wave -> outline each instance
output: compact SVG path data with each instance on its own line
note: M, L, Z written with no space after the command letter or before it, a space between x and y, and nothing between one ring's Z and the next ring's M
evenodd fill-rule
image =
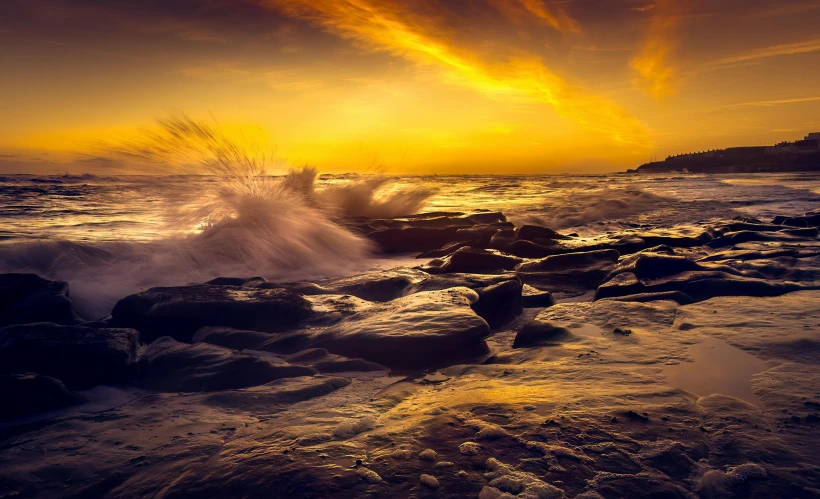
M601 190L579 191L570 191L566 196L558 198L540 210L546 215L527 217L527 223L534 223L556 229L561 229L582 226L593 222L617 220L641 214L662 208L664 204L675 200L636 188L606 188Z
M27 241L0 245L0 271L28 271L70 282L73 299L81 316L91 318L107 315L116 300L130 293L152 286L185 284L227 275L261 275L275 280L336 272L361 262L372 254L372 244L343 225L344 218L353 216L390 217L413 214L422 209L433 191L423 189L383 191L391 181L382 177L354 179L340 185L317 190L315 168L293 169L284 176L274 176L271 167L279 164L268 156L256 154L215 127L183 117L159 121L159 128L146 133L143 139L104 150L108 158L142 172L167 175L142 178L144 183L168 194L163 199L163 217L170 236L150 242L117 242ZM168 179L168 175L206 175L211 181L192 183L197 189L186 189L185 178Z

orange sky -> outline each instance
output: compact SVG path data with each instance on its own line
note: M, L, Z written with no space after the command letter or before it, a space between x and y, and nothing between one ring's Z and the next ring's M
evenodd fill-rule
M233 132L253 139L296 164L312 164L324 172L366 171L381 168L392 173L468 173L595 172L629 169L649 159L693 150L791 140L820 129L820 3L816 0L691 0L149 0L4 0L0 6L0 172L62 173L100 172L100 162L88 160L98 142L127 140L158 117L177 112L218 121Z

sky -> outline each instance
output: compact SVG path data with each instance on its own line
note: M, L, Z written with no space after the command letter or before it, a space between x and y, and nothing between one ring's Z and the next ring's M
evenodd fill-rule
M100 145L131 140L162 117L184 114L213 123L295 165L313 165L323 172L387 172L399 174L496 173L586 173L624 170L669 154L798 139L820 127L820 1L811 0L176 0L2 0L0 8L0 173L100 173L111 167L98 160Z

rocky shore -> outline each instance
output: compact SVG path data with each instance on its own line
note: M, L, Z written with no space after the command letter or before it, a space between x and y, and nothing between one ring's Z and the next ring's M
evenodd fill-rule
M68 284L32 274L0 274L0 497L470 497L490 498L751 497L817 497L820 493L820 240L820 212L768 220L731 220L672 231L642 228L587 239L534 225L513 226L500 212L427 213L398 219L354 219L347 222L387 254L419 253L419 266L311 282L270 282L262 277L228 276L203 283L150 289L122 298L107 317L87 321L73 311ZM761 360L761 371L740 381L760 399L746 401L720 384L706 394L666 383L667 369L690 365L705 370L692 348L714 337L739 354Z

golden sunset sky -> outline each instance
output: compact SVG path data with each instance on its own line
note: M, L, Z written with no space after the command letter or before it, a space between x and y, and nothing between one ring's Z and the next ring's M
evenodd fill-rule
M369 171L380 167L391 174L608 172L634 167L650 159L687 151L797 139L820 128L820 0L645 0L94 0L2 0L0 8L0 173L96 173L105 168L89 157L100 142L124 141L169 112L209 119L297 164L315 165L323 172Z

